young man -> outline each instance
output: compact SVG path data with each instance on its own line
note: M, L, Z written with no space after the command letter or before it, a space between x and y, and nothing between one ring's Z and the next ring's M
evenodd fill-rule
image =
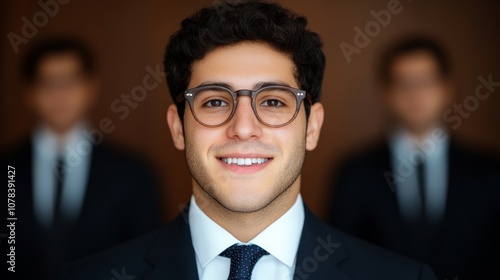
M93 137L93 128L87 116L97 97L98 88L93 57L84 44L72 38L63 36L44 40L35 45L26 57L22 73L26 82L25 97L37 118L37 122L30 136L1 160L4 166L9 165L15 168L16 222L16 272L2 271L6 279L54 279L54 274L63 264L94 254L107 248L143 234L161 225L161 221L155 183L150 171L137 157L113 149ZM7 232L5 224L0 232ZM7 212L2 211L2 218Z
M110 277L112 271L143 279L432 279L436 279L429 268L357 240L326 225L313 216L304 205L300 196L301 172L306 150L313 150L317 145L323 120L323 106L318 102L325 63L319 36L306 29L307 20L275 4L256 2L239 2L235 4L220 4L201 10L182 22L182 29L172 36L167 47L164 63L170 92L175 103L168 108L167 120L175 147L185 152L188 167L191 173L193 195L189 206L182 215L162 229L86 260L70 265L65 272L66 279L93 279Z
M500 198L500 166L498 161L458 144L447 128L446 123L454 124L456 115L449 114L454 95L449 66L445 52L438 44L425 37L412 37L399 42L388 50L382 61L380 71L383 90L382 96L392 117L392 127L386 140L375 148L352 159L344 166L338 177L335 189L335 197L331 211L334 225L347 232L386 248L431 265L440 279L486 279L497 273L495 263L499 263L500 209L498 202ZM481 94L487 93L487 87L479 89Z

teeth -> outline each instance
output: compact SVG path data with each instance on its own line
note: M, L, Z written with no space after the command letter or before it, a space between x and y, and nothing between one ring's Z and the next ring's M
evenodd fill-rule
M268 158L221 158L221 160L227 164L235 164L241 166L245 165L248 166L255 164L261 164L269 160Z

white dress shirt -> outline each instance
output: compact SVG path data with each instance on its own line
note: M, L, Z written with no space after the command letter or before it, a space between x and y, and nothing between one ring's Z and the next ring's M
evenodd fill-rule
M448 156L449 138L442 128L437 127L426 137L420 140L415 138L405 131L400 129L396 131L392 134L389 142L391 151L392 169L395 176L401 180L395 180L396 187L396 194L399 208L404 219L411 222L417 220L421 212L421 196L418 185L417 162L416 164L415 155L421 155L424 165L425 195L425 212L429 221L438 222L442 219L445 210L448 185ZM442 137L437 138L432 136L436 130L440 130L444 133ZM405 165L410 168L403 167Z
M199 278L201 280L227 279L230 271L230 259L218 255L235 243L242 244L254 244L259 246L271 254L262 257L255 265L252 275L252 280L289 280L293 279L295 268L296 257L304 222L304 208L300 193L295 203L287 212L253 239L247 243L241 242L207 216L198 206L192 195L189 210L189 222L192 241L196 257L196 261Z
M92 144L85 137L82 132L87 126L84 122L73 127L66 135L61 136L56 134L48 127L44 125L40 125L33 133L33 158L32 167L33 189L33 203L35 217L37 221L42 227L49 228L52 226L55 211L56 185L56 163L58 158L63 159L63 178L61 198L61 213L66 220L70 221L76 219L80 212L83 202L86 190L90 168L90 161L92 148Z

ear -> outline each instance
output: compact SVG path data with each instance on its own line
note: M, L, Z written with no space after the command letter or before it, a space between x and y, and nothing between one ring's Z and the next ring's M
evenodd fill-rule
M184 150L185 146L183 128L182 123L179 117L177 108L175 104L171 104L168 108L166 116L167 123L169 127L174 145L177 149L182 150Z
M322 103L316 103L311 106L306 135L306 150L311 151L315 149L318 143L320 134L320 130L321 130L324 118L324 109Z

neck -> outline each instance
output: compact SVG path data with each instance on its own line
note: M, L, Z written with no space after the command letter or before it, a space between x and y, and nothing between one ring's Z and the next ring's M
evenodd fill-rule
M441 127L439 124L433 124L433 125L414 127L407 126L406 128L405 128L408 133L414 138L420 141L423 140L431 135L434 129Z
M62 127L54 126L50 126L51 131L56 135L59 137L65 137L71 130L74 126L66 126Z
M40 126L47 130L51 133L57 137L61 138L66 136L78 123L76 122L71 124L63 125L51 123L51 122L42 121L39 123L39 127Z
M226 230L241 242L247 243L287 212L291 208L295 202L299 193L300 187L300 175L295 182L286 190L277 197L269 204L263 208L253 212L238 212L230 210L223 206L200 187L195 185L193 188L193 194L197 204L204 213L215 222Z

